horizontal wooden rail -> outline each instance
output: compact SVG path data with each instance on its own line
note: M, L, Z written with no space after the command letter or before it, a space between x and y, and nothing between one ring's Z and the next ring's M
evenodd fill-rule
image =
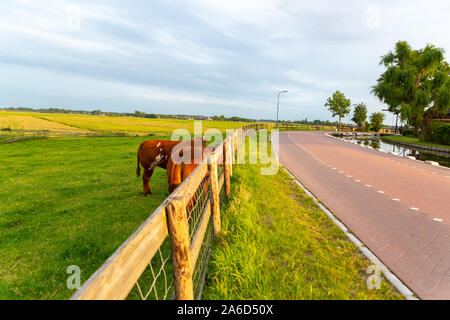
M211 214L211 207L210 200L208 200L205 207L204 212L203 210L201 221L195 234L192 240L191 247L191 258L192 268L194 271L195 267L195 266L203 241L207 228Z

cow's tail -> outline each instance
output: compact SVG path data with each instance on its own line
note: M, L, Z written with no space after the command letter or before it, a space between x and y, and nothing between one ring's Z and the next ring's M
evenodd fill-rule
M138 178L140 175L140 164L139 153L138 151L137 158L137 167L136 174Z

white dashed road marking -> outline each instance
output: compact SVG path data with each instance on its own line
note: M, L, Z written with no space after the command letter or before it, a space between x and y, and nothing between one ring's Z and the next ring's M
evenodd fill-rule
M414 207L412 207L409 209L416 211L420 210L419 209Z
M394 201L400 201L400 199L396 198L391 199Z
M438 222L442 222L443 220L444 219L434 218L433 220Z

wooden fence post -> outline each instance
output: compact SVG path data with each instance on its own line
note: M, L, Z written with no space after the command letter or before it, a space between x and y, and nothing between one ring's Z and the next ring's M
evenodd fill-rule
M226 196L229 197L231 193L230 184L230 175L231 175L230 171L229 154L229 149L228 140L223 141L223 153L224 173L224 179Z
M193 289L193 266L191 266L190 241L189 236L189 229L185 201L181 196L176 198L170 198L167 207L167 214L168 226L170 237L173 266L174 280L175 298L178 300L194 300Z
M208 165L211 187L211 208L213 223L213 228L215 236L216 236L220 233L221 229L220 206L218 178L217 162L214 154L211 154Z

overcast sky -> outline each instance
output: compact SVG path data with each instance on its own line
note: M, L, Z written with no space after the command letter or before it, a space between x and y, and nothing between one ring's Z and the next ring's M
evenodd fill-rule
M450 53L450 0L432 1L398 0L394 1L342 0L295 1L291 0L163 0L139 1L98 0L92 1L1 0L0 5L0 106L55 107L90 110L99 108L105 111L144 111L150 113L173 113L237 116L273 120L276 116L276 94L278 90L289 90L281 96L280 119L332 119L324 105L326 98L339 89L355 103L366 101L371 113L385 107L369 92L384 68L378 66L380 56L388 52L398 40L407 40L415 49L431 43L446 50L447 61ZM390 115L385 123L392 124Z

